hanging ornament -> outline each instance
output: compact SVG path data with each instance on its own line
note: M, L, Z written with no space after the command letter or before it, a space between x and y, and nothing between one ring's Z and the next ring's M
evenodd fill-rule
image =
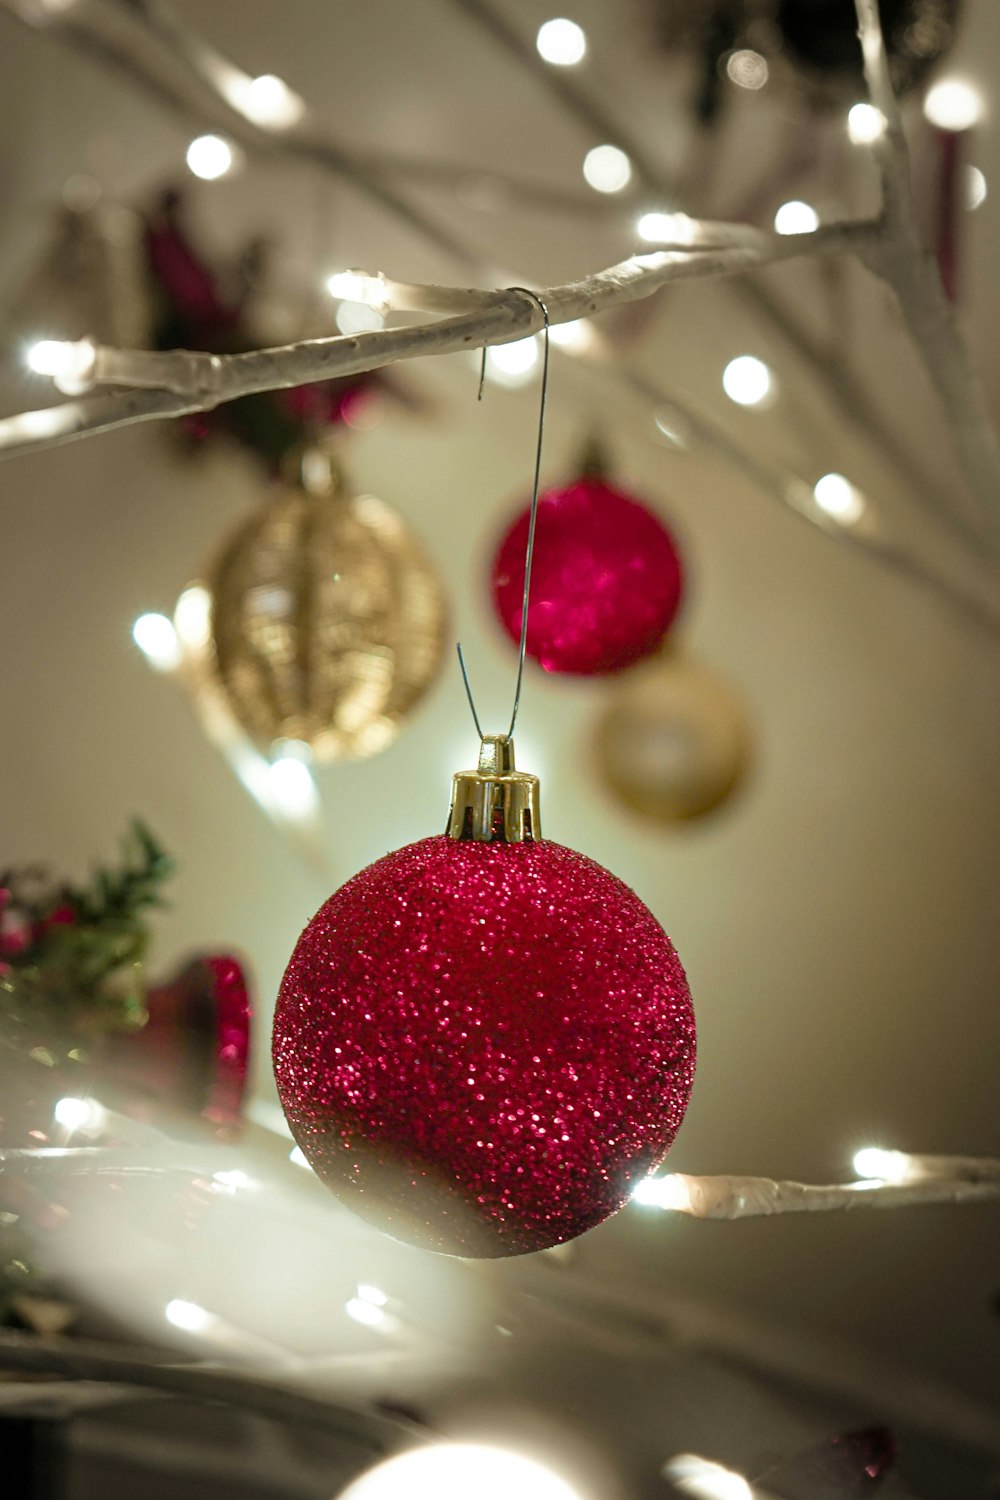
M392 1235L432 1250L474 1257L515 1255L559 1244L595 1226L622 1207L639 1181L662 1161L680 1125L690 1094L695 1056L695 1026L687 983L674 947L653 915L627 886L591 859L541 837L538 778L515 771L513 742L506 736L485 736L477 770L456 774L447 831L386 855L334 893L303 932L282 982L274 1023L274 1063L279 1095L294 1137L317 1174L348 1206Z
M597 722L595 740L597 766L608 789L617 800L649 821L668 823L697 819L720 805L739 784L749 761L749 736L743 710L725 683L703 668L667 653L629 673L617 686Z
M524 589L517 685L510 725L505 735L483 735L471 692L468 697L481 741L478 768L455 775L446 832L390 853L336 891L307 926L286 970L275 1013L273 1051L277 1089L293 1135L318 1176L356 1212L396 1237L435 1251L484 1258L523 1254L566 1241L603 1221L625 1204L636 1184L662 1160L677 1133L689 1098L695 1059L695 1025L687 983L678 956L657 920L629 888L586 856L542 838L538 778L515 770L513 735L519 707L528 622L529 589ZM537 511L548 367L548 313L537 294L527 293L542 309L546 332L532 515ZM533 553L529 544L523 570L530 580Z
M539 498L526 650L546 671L584 675L616 673L657 649L676 616L682 593L682 565L672 535L645 503L608 482L599 459L591 453L585 461L579 478L568 486L548 491ZM493 602L502 626L516 643L520 629L530 511L527 507L506 531L495 554L492 569Z
M897 1447L893 1432L888 1427L874 1427L840 1433L832 1438L798 1451L787 1458L776 1462L754 1478L754 1486L760 1486L760 1492L780 1496L785 1500L860 1500L871 1495L889 1475L895 1462Z
M93 1060L99 1076L127 1089L129 1098L122 1106L128 1113L162 1104L171 1110L176 1123L177 1114L196 1114L209 1121L219 1134L228 1134L240 1126L249 1064L251 1010L246 976L238 960L222 954L190 959L171 980L145 991L146 1020L139 1031L105 1036Z
M447 611L440 580L419 543L394 511L375 496L349 494L327 451L313 448L304 456L301 482L274 487L263 507L229 537L205 577L211 610L201 658L206 678L221 692L232 715L253 742L265 752L281 739L307 743L319 763L374 755L394 741L406 717L426 692L439 669Z

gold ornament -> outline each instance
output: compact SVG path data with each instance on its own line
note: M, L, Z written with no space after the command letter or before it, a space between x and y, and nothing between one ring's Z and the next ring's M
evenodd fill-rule
M372 756L387 747L400 731L404 718L426 692L440 667L447 611L440 579L420 544L392 508L372 495L350 495L326 451L312 448L302 459L300 482L280 484L260 511L241 524L221 549L206 577L210 608L203 660L204 676L218 691L247 736L265 752L282 739L307 743L319 763Z
M666 653L628 672L613 693L596 726L596 756L599 769L611 793L629 809L653 821L667 823L697 819L724 802L740 781L749 760L749 733L742 708L726 684L706 669Z

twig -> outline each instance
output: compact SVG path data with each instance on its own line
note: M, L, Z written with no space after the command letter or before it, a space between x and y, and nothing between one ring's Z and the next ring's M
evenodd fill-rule
M96 346L90 382L148 388L148 396L133 390L126 396L85 398L42 412L26 413L0 421L0 456L52 446L77 437L141 421L207 409L251 393L285 388L374 369L404 359L469 350L523 338L541 328L542 318L535 300L516 292L466 294L476 310L434 323L301 342L278 348L224 356L187 351L123 351ZM705 249L690 248L644 253L576 282L543 291L552 325L589 317L608 308L648 296L669 282L737 274L747 268L808 253L832 253L860 246L876 232L872 223L828 225L809 235L743 237L742 242ZM442 289L432 287L430 301L440 304ZM408 284L411 306L418 289Z
M882 233L861 251L862 258L896 293L905 321L947 415L965 477L986 518L995 529L1000 527L1000 447L980 383L959 331L953 309L945 294L933 254L923 243L912 199L908 150L896 97L892 88L879 18L875 0L855 0L865 76L871 101L886 123L872 147L882 183Z
M889 1177L865 1178L848 1184L818 1185L738 1175L700 1176L678 1173L645 1179L633 1196L636 1202L698 1217L732 1219L795 1212L829 1211L859 1207L897 1207L981 1201L1000 1197L1000 1161L993 1158L912 1155L901 1152L879 1152ZM231 1158L221 1151L211 1163L200 1149L186 1153L166 1138L149 1144L104 1146L73 1146L0 1149L0 1177L62 1180L68 1177L161 1178L166 1174L186 1173L210 1180Z
M300 1390L283 1381L222 1369L178 1363L176 1354L159 1351L142 1352L81 1340L51 1340L7 1332L0 1333L0 1369L78 1380L151 1388L201 1401L220 1402L253 1412L271 1420L319 1429L380 1456L392 1449L394 1435L388 1421Z
M724 1176L694 1176L674 1173L646 1185L638 1201L702 1219L732 1220L792 1213L842 1211L863 1208L897 1208L943 1204L961 1204L1000 1199L1000 1175L985 1175L978 1180L948 1177L934 1177L902 1182L863 1181L842 1185L816 1185L758 1177Z
M812 490L804 480L778 469L736 443L725 429L690 405L660 390L646 374L628 369L619 372L619 379L657 410L675 413L688 436L727 462L735 472L742 474L759 492L781 505L783 509L829 538L947 600L980 628L1000 636L1000 611L973 590L959 584L926 562L922 557L875 531L851 529L820 515L812 500Z
M870 383L857 376L830 343L789 318L787 307L768 289L757 284L753 289L758 311L767 321L793 341L795 351L813 372L822 369L828 390L834 395L842 412L876 448L880 447L886 459L905 483L908 495L929 517L953 531L962 542L981 549L980 532L949 499L945 499L929 481L918 452L897 436L893 428L879 417ZM860 254L865 259L867 246Z

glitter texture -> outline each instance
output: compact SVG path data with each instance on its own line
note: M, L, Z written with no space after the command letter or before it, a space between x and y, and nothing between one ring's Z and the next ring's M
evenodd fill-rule
M625 1204L637 1182L662 1161L681 1122L689 1098L695 1059L695 1024L685 975L671 943L651 912L626 885L587 857L549 841L516 844L465 842L441 836L426 839L383 857L335 892L304 931L283 980L274 1023L274 1063L279 1095L295 1138L318 1175L347 1205L397 1238L443 1252L479 1258L521 1254L563 1242L598 1224Z
M657 649L677 613L682 591L681 565L673 539L658 518L640 502L598 478L587 477L568 487L549 491L539 500L526 650L546 671L590 675L618 672ZM492 590L497 615L513 641L519 642L530 510L524 509L501 540L493 563Z

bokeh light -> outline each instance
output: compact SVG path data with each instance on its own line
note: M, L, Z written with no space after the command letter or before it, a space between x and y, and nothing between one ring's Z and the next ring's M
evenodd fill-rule
M512 1500L583 1500L578 1491L547 1466L506 1449L471 1443L439 1443L398 1455L368 1471L341 1493L339 1500Z
M578 24L568 18L553 18L542 24L537 34L536 47L541 57L548 63L558 66L574 66L581 62L586 53L587 47L586 35Z
M737 404L748 407L759 407L769 403L775 393L775 384L771 370L762 360L752 355L741 355L730 361L723 370L722 383L726 395Z
M213 134L205 134L194 139L187 148L186 158L187 164L191 172L200 179L208 181L217 180L232 171L235 164L235 156L232 146L223 137Z
M583 175L588 184L596 191L607 194L619 192L627 186L632 176L631 162L627 154L615 145L606 144L594 147L584 156Z

